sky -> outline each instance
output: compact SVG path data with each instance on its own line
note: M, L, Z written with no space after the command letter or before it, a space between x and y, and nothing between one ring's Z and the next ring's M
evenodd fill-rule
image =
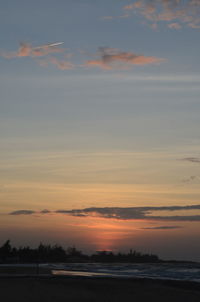
M74 245L85 252L90 253L98 250L127 251L134 249L143 252L154 253L165 259L183 259L200 261L200 112L200 76L199 67L200 39L200 0L139 0L135 1L123 0L62 0L8 1L2 0L0 16L0 168L0 246L9 238L14 246L24 245L37 246L40 242L53 244L57 243L66 247Z

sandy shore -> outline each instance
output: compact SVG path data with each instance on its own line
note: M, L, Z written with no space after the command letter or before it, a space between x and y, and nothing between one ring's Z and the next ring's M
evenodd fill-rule
M41 302L74 301L79 301L83 302L88 301L100 301L105 302L110 301L114 302L123 301L136 301L141 302L145 301L174 302L200 302L200 285L198 284L186 282L173 282L157 280L137 279L105 279L62 277L24 277L18 278L13 276L11 277L0 277L0 296L2 302L12 302L16 301L25 302Z

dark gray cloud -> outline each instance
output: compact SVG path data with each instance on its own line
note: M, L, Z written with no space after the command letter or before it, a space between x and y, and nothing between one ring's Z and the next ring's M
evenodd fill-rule
M194 163L196 163L200 164L200 158L196 157L185 157L187 158L183 158L182 160Z
M189 205L187 206L174 206L152 207L130 207L126 208L116 207L111 207L97 208L95 207L82 209L64 210L60 210L56 211L57 213L66 214L73 216L90 217L99 217L115 219L124 220L135 220L139 219L150 220L176 221L200 221L200 215L181 216L175 215L177 216L158 216L152 215L152 212L159 211L170 211L195 210L200 210L200 205Z
M46 209L43 210L39 212L42 214L47 214L52 212Z
M20 210L11 212L10 215L25 215L40 214L47 214L52 212L46 209L45 209L40 211L26 210Z
M185 216L178 215L174 216L149 216L144 218L147 219L156 220L171 221L194 222L200 222L200 215L187 215L189 216L185 215Z
M175 211L179 211L200 210L200 205L187 205L185 206L172 206L150 207L129 207L125 208L121 207L95 207L79 209L50 211L48 210L37 211L23 210L11 212L10 215L21 215L42 214L55 213L60 214L64 214L72 216L81 217L100 217L109 219L128 220L147 220L170 221L200 221L200 215L180 215L167 215L169 216L163 215L156 215L152 213L159 211L168 211L172 212Z
M91 208L79 209L67 210L69 211L62 210L58 210L57 213L68 214L74 216L101 216L105 218L109 218L124 219L122 220L129 219L142 219L144 216L143 210L139 208L118 208L113 207L97 208L93 207Z
M186 183L191 183L198 182L200 180L199 176L197 176L193 175L189 177L182 180L184 181L181 182Z
M31 215L37 213L35 211L29 210L17 210L19 211L14 211L9 214L11 215Z
M151 230L163 230L174 229L178 229L183 227L181 226L157 226L153 227L148 227L142 228L140 229Z

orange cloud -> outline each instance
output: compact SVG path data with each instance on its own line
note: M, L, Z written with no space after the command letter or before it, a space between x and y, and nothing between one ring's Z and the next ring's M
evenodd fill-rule
M178 29L176 30L181 29L181 25L178 23L171 23L167 26L172 29Z
M87 67L91 67L96 66L100 68L105 70L118 69L128 69L134 65L145 65L159 63L164 61L164 59L150 56L146 56L141 54L136 54L132 52L126 52L111 48L100 47L95 55L93 55L94 59L86 61L82 66ZM25 57L29 57L35 59L37 58L37 61L40 65L45 67L49 65L55 65L58 69L63 70L73 69L75 65L68 59L73 55L69 54L63 53L65 50L54 45L59 43L49 44L37 47L33 47L29 44L23 43L16 52L3 53L2 56L8 59L15 58ZM50 54L62 53L62 58L57 57Z
M68 61L62 60L60 60L54 57L47 57L47 58L43 60L39 60L39 64L46 67L50 64L55 65L58 69L63 70L67 70L72 69L74 68L74 64Z
M10 52L2 53L2 56L9 59L17 57L36 57L45 56L52 53L60 53L65 51L63 50L65 49L54 46L53 47L50 45L44 45L40 47L32 47L31 44L25 43L20 43L20 46L18 50L14 52Z
M142 6L142 2L140 1L136 1L136 2L129 5L124 6L124 9L127 10L131 10L135 8L141 8Z
M146 56L138 54L136 54L132 52L123 52L116 49L100 47L96 55L101 57L100 58L95 60L89 60L85 62L85 66L91 67L96 66L102 69L108 70L113 69L125 69L129 68L134 65L143 65L159 63L164 61L164 59L150 56Z
M139 0L131 4L124 6L123 10L130 11L137 11L148 20L154 23L161 21L169 22L172 21L177 21L171 24L177 24L173 26L168 26L169 28L179 29L181 26L179 23L184 24L192 28L200 28L200 0L150 0L152 1L144 0Z
M26 57L37 58L42 57L46 57L44 58L38 59L37 62L42 66L47 66L51 64L55 66L59 69L62 70L73 69L74 66L68 59L71 55L72 54L64 54L64 57L67 58L67 59L59 59L54 56L49 55L51 54L62 53L66 50L65 49L57 47L57 45L64 43L62 42L58 43L48 44L36 47L31 46L31 44L23 43L21 43L19 48L16 52L11 52L1 53L2 56L8 59L15 58Z

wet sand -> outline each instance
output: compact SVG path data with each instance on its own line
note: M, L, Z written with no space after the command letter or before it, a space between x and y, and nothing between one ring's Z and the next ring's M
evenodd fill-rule
M22 266L24 265L19 266L15 266L9 265L11 266L3 265L5 266L0 266L0 276L3 275L8 275L12 276L19 275L36 275L40 274L45 275L50 275L51 273L51 269L42 267L42 269L40 266L40 269L37 265L27 266Z
M94 278L72 277L16 277L14 276L6 277L0 276L0 300L3 302L12 302L16 301L25 302L39 302L76 301L84 302L89 301L106 302L110 301L114 302L123 301L133 301L144 302L142 301L157 302L200 302L200 285L196 283L185 282L181 281L168 281L144 279L128 279Z

